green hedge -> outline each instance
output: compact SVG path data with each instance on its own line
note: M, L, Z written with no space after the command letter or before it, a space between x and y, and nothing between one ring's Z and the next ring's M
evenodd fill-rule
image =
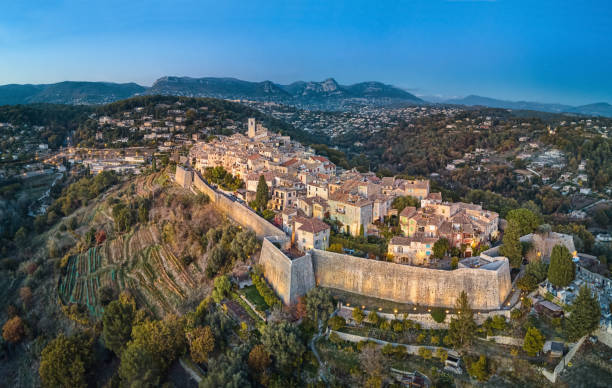
M282 305L280 300L266 282L261 276L254 273L252 273L251 276L253 283L260 294L268 306L272 307L276 305L278 306Z

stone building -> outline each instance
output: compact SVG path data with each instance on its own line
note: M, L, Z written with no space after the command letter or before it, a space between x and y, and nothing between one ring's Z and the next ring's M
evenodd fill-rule
M324 250L329 247L330 233L330 228L328 224L315 218L298 217L294 219L295 243L300 251L305 252L314 249L320 249Z

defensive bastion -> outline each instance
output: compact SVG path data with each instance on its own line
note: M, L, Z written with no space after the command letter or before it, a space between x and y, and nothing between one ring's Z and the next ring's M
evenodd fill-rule
M428 306L453 307L458 295L464 290L467 294L473 309L492 310L501 308L511 289L511 284L508 259L501 257L493 258L486 256L482 257L483 264L477 267L464 267L451 271L425 268L367 259L315 249L296 259L291 259L277 246L279 242L268 238L264 238L260 260L266 278L285 304L296 303L298 298L316 285L333 288L402 303L419 304Z

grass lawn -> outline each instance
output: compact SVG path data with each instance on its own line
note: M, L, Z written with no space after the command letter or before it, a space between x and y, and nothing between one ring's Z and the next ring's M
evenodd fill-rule
M246 287L239 291L253 304L254 304L259 311L263 312L269 309L269 307L254 285Z

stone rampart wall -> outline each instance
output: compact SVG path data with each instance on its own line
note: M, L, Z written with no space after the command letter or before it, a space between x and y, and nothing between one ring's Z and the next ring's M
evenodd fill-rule
M272 288L284 303L288 305L292 303L291 296L292 262L287 256L268 239L264 238L261 251L259 264L263 267L263 272L266 279Z
M218 210L225 214L237 223L254 231L258 238L262 238L268 236L274 236L280 238L286 238L285 233L281 230L261 217L253 211L239 202L231 199L215 190L207 184L201 177L199 173L195 172L193 178L193 185L200 191L208 195Z
M453 307L458 295L463 291L467 292L472 308L483 310L499 309L511 290L509 268L507 260L496 270L465 268L448 271L418 267L366 259L319 250L311 250L316 284L325 287L329 287L355 293L398 302L443 307Z

